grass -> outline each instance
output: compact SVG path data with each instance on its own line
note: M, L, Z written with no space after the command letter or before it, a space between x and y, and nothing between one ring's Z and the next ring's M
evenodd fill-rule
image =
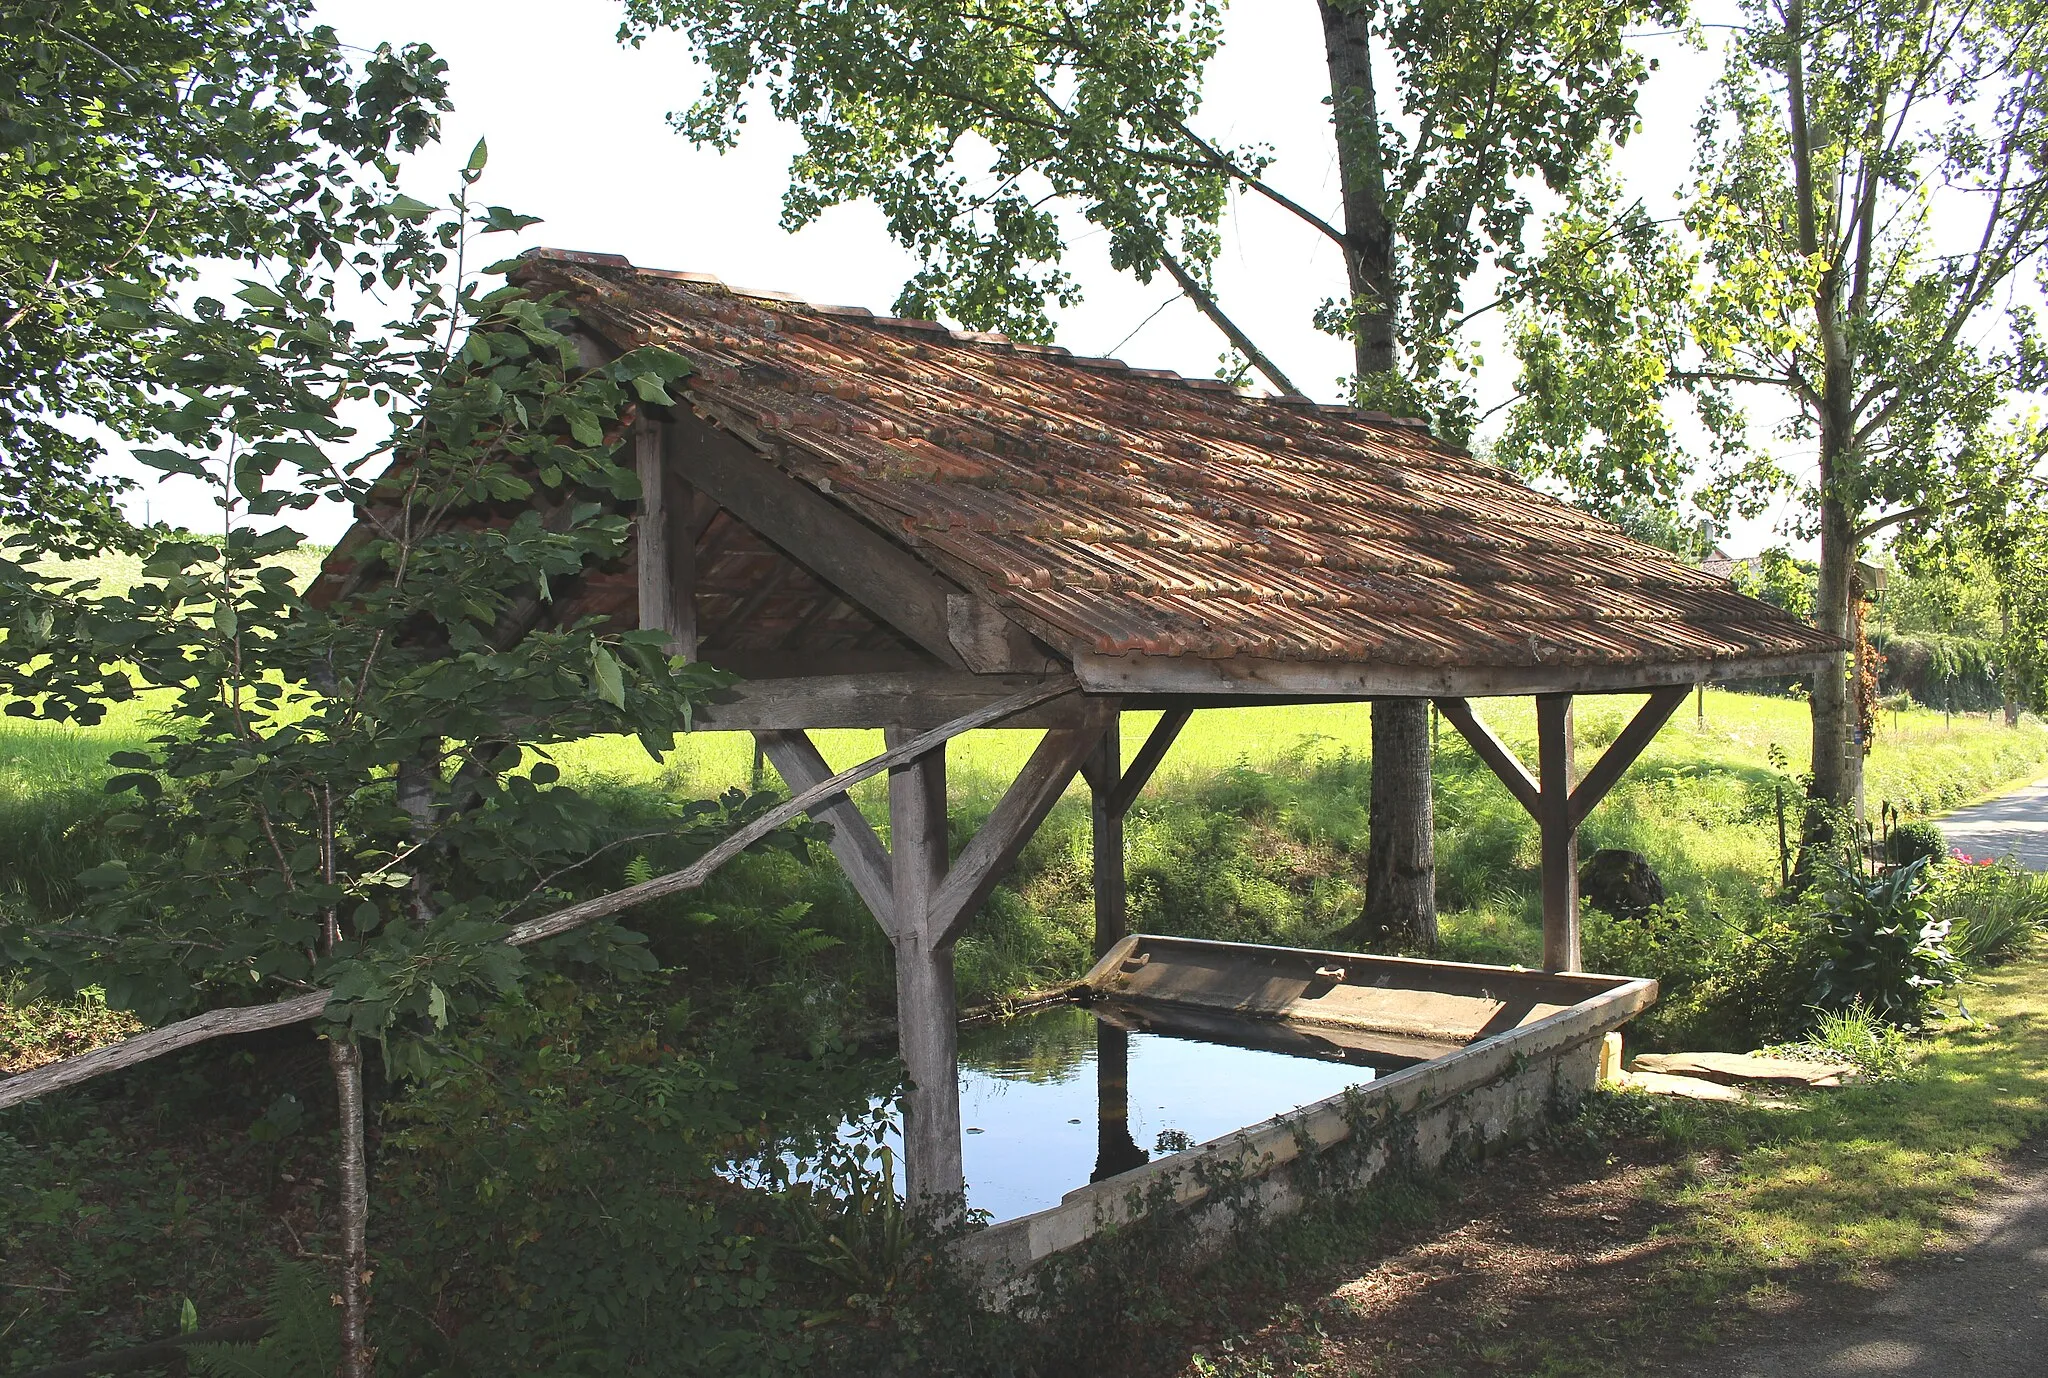
M1956 1246L1955 1211L2000 1181L2005 1157L2048 1127L2048 960L2032 957L1978 982L1968 1003L1977 1017L1911 1046L1867 1050L1890 1068L1890 1078L1746 1106L1675 1101L1635 1091L1595 1093L1575 1121L1552 1131L1537 1153L1521 1152L1428 1179L1387 1181L1260 1230L1203 1274L1172 1284L1182 1319L1160 1371L1191 1377L1302 1374L1333 1378L1400 1373L1617 1375L1660 1370L1725 1338L1751 1311L1820 1285L1877 1286L1897 1267ZM1835 1030L1845 1045L1870 1033Z

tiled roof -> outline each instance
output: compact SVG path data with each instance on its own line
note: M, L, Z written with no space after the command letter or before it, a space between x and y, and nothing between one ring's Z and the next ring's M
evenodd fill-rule
M521 279L571 295L587 327L622 349L658 342L690 359L689 405L1069 653L1476 667L1671 665L1812 656L1835 648L1816 630L1432 437L1422 424L1347 408L1244 396L1228 386L915 321L729 288L709 276L636 268L619 257L543 250L530 254Z

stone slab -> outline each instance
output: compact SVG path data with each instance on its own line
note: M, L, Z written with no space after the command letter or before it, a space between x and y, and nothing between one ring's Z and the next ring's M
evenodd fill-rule
M1753 1053L1682 1052L1667 1054L1643 1054L1634 1059L1634 1069L1641 1072L1698 1078L1730 1085L1776 1086L1785 1088L1837 1086L1854 1077L1855 1069L1851 1063L1785 1058Z
M1693 1077L1646 1071L1629 1071L1623 1073L1616 1083L1620 1087L1638 1089L1652 1094L1665 1095L1702 1101L1742 1103L1750 1098L1739 1088Z

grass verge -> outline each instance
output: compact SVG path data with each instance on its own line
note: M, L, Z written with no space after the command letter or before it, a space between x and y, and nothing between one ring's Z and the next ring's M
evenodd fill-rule
M1889 1270L1952 1244L1953 1211L2000 1178L2003 1158L2048 1126L2048 960L2036 955L1981 979L1967 997L1973 1018L1927 1040L1906 1077L1745 1107L1671 1101L1634 1092L1596 1094L1580 1118L1537 1143L1427 1184L1401 1183L1266 1230L1249 1270L1226 1269L1189 1291L1191 1313L1209 1315L1155 1371L1189 1378L1487 1373L1617 1375L1647 1371L1707 1347L1786 1294L1832 1285L1881 1286Z

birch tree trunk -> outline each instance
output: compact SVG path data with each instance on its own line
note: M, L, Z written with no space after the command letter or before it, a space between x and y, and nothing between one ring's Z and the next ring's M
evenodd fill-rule
M330 1040L330 1064L335 1083L340 1122L339 1156L341 1247L341 1378L370 1378L374 1357L367 1336L368 1290L371 1278L367 1246L368 1201L360 1047L351 1036L335 1035Z

